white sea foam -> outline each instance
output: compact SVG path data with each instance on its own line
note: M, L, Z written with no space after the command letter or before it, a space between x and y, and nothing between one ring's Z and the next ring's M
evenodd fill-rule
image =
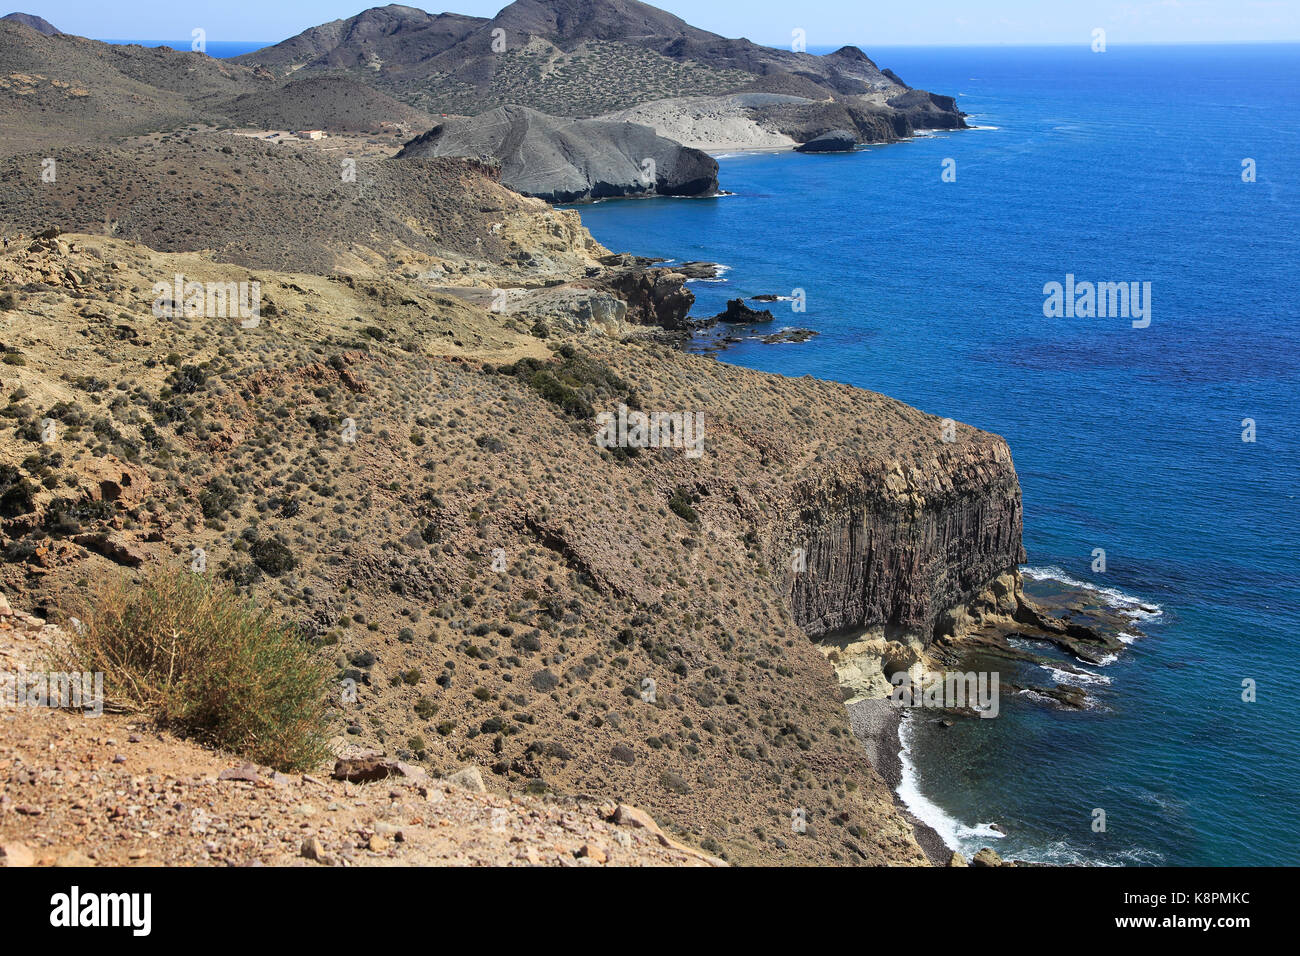
M1036 702L1050 704L1057 703L1054 698L1047 696L1029 688L1023 688L1017 692L1017 696L1024 696Z
M1108 685L1112 682L1110 677L1083 670L1068 670L1055 667L1048 664L1042 664L1041 667L1048 672L1057 683L1080 687L1092 685Z
M1070 587L1091 592L1100 595L1106 604L1120 613L1136 620L1153 621L1163 616L1163 609L1153 602L1145 601L1114 588L1099 586L1073 578L1056 566L1045 567L1024 567L1020 570L1023 575L1035 580L1052 580Z
M1025 650L1029 650L1040 647L1048 643L1048 642L1017 637L1007 637L1007 644L1014 649Z
M907 719L900 723L898 732L901 750L899 755L902 769L900 782L897 791L899 797L910 812L938 835L950 850L969 852L973 843L975 850L987 844L988 839L1002 839L1006 835L994 829L992 823L977 823L972 826L965 824L945 811L921 792L917 770L911 758L914 719Z

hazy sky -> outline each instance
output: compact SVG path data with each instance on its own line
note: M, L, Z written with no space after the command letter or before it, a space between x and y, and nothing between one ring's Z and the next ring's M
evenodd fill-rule
M788 45L793 28L804 29L809 47L853 43L866 47L896 44L1089 43L1093 28L1104 27L1109 43L1228 42L1300 41L1300 0L966 0L800 0L663 0L655 4L702 28L773 45ZM204 27L210 40L280 40L322 22L351 16L376 3L366 0L198 0L182 4L171 0L128 0L124 3L106 3L101 0L8 0L24 12L41 15L62 30L96 38L170 40L188 37L193 27ZM436 4L410 4L435 13L443 10L488 17L504 6L503 0L441 0Z

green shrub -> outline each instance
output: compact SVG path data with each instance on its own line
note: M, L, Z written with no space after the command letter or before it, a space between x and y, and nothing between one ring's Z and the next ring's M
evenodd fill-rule
M693 506L693 497L685 487L677 487L668 501L669 508L680 517L691 523L695 523L698 519L698 515Z
M250 547L250 555L254 564L262 571L274 577L293 569L297 563L290 549L280 541L272 538L261 538L254 541Z
M281 770L313 768L329 755L326 697L330 680L329 668L295 632L249 604L226 585L187 570L166 568L153 571L134 584L125 578L108 580L82 610L83 628L72 636L69 653L74 670L105 673L106 694L115 701L151 715L160 725Z

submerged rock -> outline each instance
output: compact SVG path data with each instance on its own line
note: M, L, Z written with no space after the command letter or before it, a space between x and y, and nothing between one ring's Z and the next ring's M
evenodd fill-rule
M766 344L802 343L820 334L813 330L802 328L787 328L771 334L761 337L761 341Z

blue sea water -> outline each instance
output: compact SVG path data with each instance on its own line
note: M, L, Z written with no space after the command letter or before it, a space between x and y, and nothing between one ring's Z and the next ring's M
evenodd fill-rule
M1029 567L1159 607L1158 615L1133 621L1139 640L1083 681L1096 707L1084 712L1055 710L1019 697L1004 701L999 719L962 721L947 731L923 720L906 721L913 806L965 851L992 844L1005 856L1060 862L1233 865L1300 864L1300 480L1300 328L1297 324L1300 256L1300 46L1085 47L901 49L868 51L915 86L955 95L979 130L937 134L845 155L751 154L720 157L724 197L710 200L616 201L581 208L583 220L600 242L619 251L729 265L724 282L694 284L698 315L714 314L732 297L805 290L807 312L775 302L776 326L812 327L820 336L799 346L746 342L720 353L719 360L792 376L808 374L868 388L1007 437L1022 482ZM1044 318L1044 283L1078 280L1151 282L1153 315L1147 329L1122 318ZM945 159L956 160L956 182L940 181ZM1244 159L1255 160L1257 182L1242 182ZM1243 442L1243 419L1254 419L1257 440ZM1257 701L1241 699L1246 679L1257 681ZM1105 573L1092 570L1096 548L1106 550ZM1106 811L1106 831L1094 832L1095 809Z
M206 40L205 53L214 58L231 58L270 46L270 43L254 41L232 41ZM183 52L191 52L193 43L191 39L173 41L108 39L101 41L119 45L128 45L133 44L148 47L166 47Z

